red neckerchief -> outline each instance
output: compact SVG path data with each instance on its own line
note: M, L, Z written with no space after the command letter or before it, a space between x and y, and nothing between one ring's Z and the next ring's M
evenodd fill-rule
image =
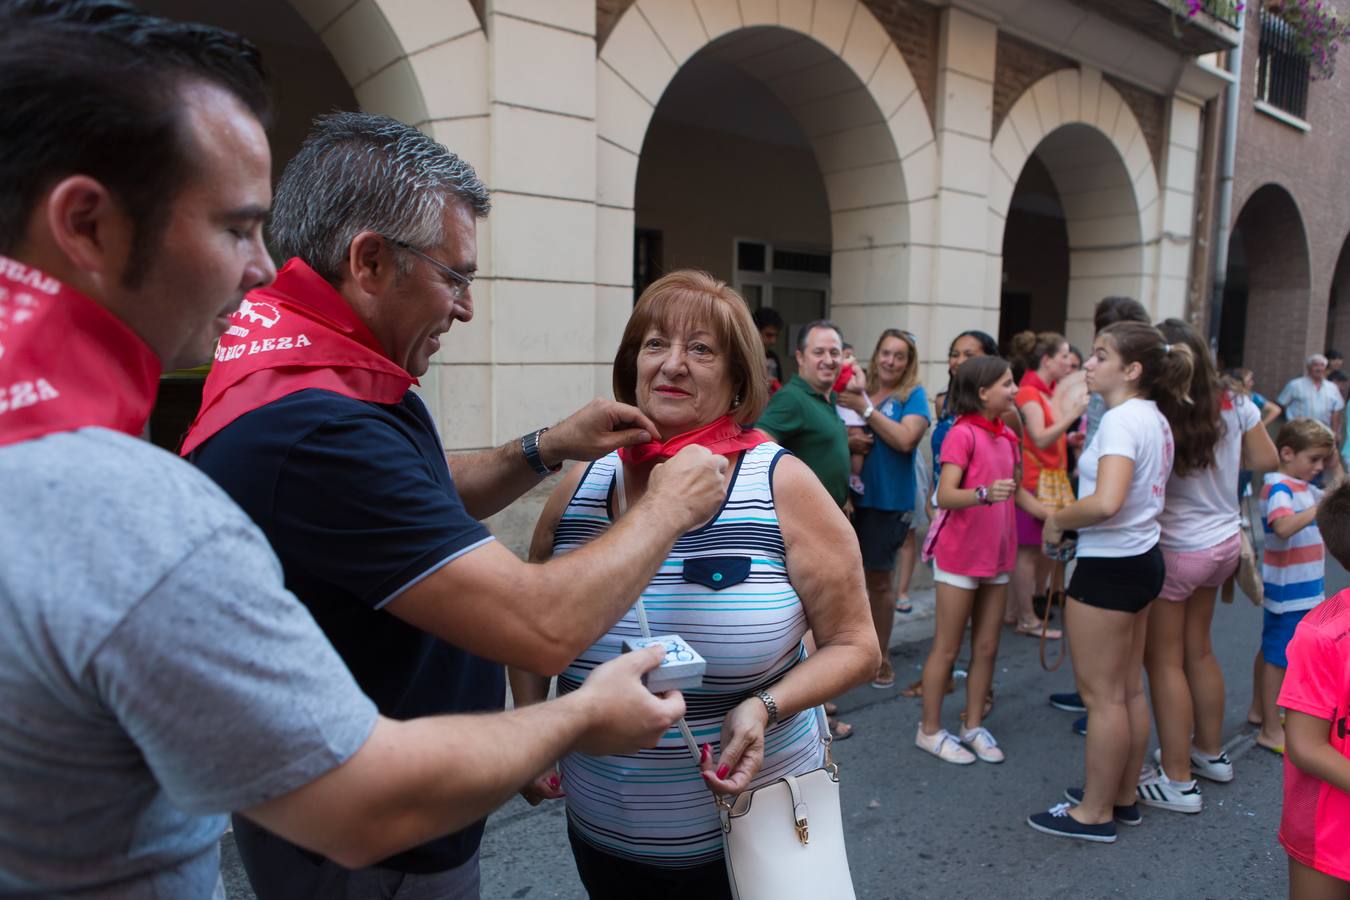
M1234 400L1232 392L1227 390L1222 390L1220 397L1220 407L1222 411L1226 411L1234 409Z
M36 269L0 255L0 446L85 427L101 427L141 436L155 400L161 364L148 345L123 322L93 300Z
M692 430L663 441L657 441L621 448L619 452L622 461L630 465L637 465L669 459L685 447L697 444L706 447L710 452L720 455L730 455L770 441L768 436L757 430L744 428L727 414L703 427Z
M1054 383L1048 385L1041 379L1035 370L1028 369L1024 374L1021 384L1024 386L1030 386L1036 388L1042 395L1053 395Z
M982 415L974 413L965 413L958 418L955 424L959 425L964 423L985 431L997 438L1002 437L1016 445L1019 441L1013 431L1001 420L991 420Z
M384 404L397 404L416 379L387 358L378 341L335 288L297 257L288 262L271 286L248 293L218 345L212 369L205 383L201 408L187 434L180 452L185 456L239 417L283 397L310 388L324 389L355 399Z

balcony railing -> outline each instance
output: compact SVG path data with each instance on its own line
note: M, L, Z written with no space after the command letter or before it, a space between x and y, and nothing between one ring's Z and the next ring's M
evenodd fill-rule
M1257 98L1300 119L1305 119L1310 72L1308 56L1298 50L1294 30L1276 14L1263 9L1260 13L1259 59L1257 77Z

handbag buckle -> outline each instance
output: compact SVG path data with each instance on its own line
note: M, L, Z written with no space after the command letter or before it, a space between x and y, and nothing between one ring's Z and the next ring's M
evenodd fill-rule
M804 846L809 845L809 830L805 807L805 804L800 804L794 808L795 825L799 842Z

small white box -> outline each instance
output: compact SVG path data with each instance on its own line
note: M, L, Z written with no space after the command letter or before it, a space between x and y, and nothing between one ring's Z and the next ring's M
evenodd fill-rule
M661 665L644 676L644 682L655 694L673 690L684 690L700 687L706 668L706 660L678 635L665 635L646 638L625 638L622 647L624 653L656 645L664 646L667 654Z

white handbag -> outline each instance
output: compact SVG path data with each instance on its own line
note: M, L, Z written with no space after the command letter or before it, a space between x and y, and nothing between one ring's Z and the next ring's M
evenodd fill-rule
M839 771L831 755L831 739L823 706L815 707L824 753L824 766L800 775L786 776L759 788L746 791L731 799L714 794L723 833L724 854L732 896L737 900L816 900L823 897L854 900L855 894L845 847L839 791ZM701 753L686 721L682 718L677 722L696 768L700 768ZM627 509L621 464L616 473L616 506L620 517ZM635 605L642 636L652 637L642 598Z
M717 800L722 826L725 856L732 895L737 900L784 900L828 897L852 900L855 896L845 845L839 794L839 768L832 762L823 708L817 707L825 748L825 766L797 776L786 776L768 785L744 792L729 802L720 796Z

